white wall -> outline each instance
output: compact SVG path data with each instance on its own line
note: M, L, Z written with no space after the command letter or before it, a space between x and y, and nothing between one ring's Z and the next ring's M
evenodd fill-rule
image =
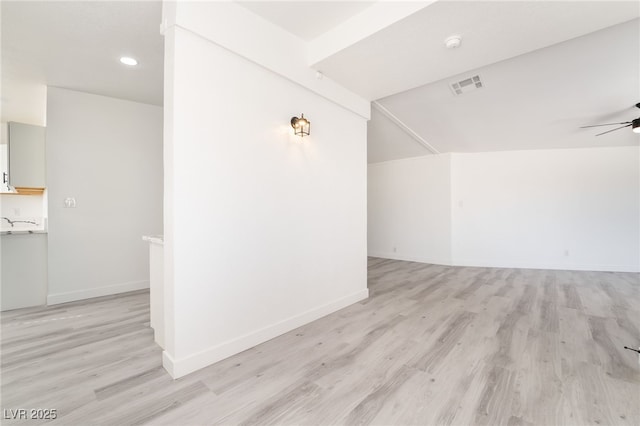
M328 77L318 78L316 70L310 67L308 61L308 43L277 25L256 14L232 1L182 2L164 1L163 6L163 28L170 28L176 24L224 48L298 84L325 98L337 103L363 117L369 118L371 109L369 100L363 98L348 90Z
M461 154L453 155L452 174L453 232L453 259L456 264L467 265L589 270L640 271L640 151L638 147L597 148Z
M178 377L250 347L366 297L366 119L289 80L187 30L172 25L165 33L165 281L167 334L164 365L174 377ZM303 112L311 120L311 136L302 139L291 134L290 118ZM205 20L208 6L201 10Z
M374 164L369 166L369 255L456 265L616 271L640 271L640 149L636 147L601 148L501 152L466 154L451 154L450 183L449 195L441 193L448 180L447 172L437 158L427 157ZM433 253L451 248L451 262L436 260ZM445 212L450 208L451 243L440 231L450 225L445 219ZM388 252L395 243L397 247L397 253Z
M47 116L47 179L49 202L49 288L48 303L58 303L148 287L148 246L140 238L145 235L162 233L162 108L143 104L52 87L48 89ZM77 208L64 208L65 197L76 197Z
M443 264L451 264L451 214L450 155L443 154L372 164L368 166L368 252L370 256Z
M14 78L3 76L2 81L2 96L0 99L0 122L5 123L11 121L41 126L46 126L47 85L35 83L26 79Z

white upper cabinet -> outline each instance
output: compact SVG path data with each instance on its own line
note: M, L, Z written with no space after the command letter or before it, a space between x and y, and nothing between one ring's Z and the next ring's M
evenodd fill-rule
M13 122L8 122L9 156L9 182L13 187L42 188L46 187L45 156L45 128L40 126L26 124Z

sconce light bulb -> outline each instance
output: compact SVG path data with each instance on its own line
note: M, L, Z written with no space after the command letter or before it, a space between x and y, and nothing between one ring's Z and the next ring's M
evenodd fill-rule
M310 129L310 122L305 118L302 113L300 118L296 117L297 116L292 117L290 122L295 134L299 136L304 137L305 135L309 135Z

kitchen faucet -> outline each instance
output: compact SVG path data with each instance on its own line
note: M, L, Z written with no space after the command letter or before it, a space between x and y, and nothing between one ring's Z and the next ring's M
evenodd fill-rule
M11 226L13 228L15 223L26 223L36 225L38 224L34 221L13 220L10 220L10 219L6 217L2 217L2 219L5 219Z

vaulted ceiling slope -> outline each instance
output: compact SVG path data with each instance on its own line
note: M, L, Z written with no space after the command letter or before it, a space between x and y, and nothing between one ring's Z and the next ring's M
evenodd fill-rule
M414 9L402 15L403 2L377 2L329 28L308 43L310 65L347 88L374 102L369 128L368 155L369 163L443 152L466 152L627 145L638 143L638 137L630 131L622 131L595 138L595 130L578 129L581 125L637 118L640 114L632 105L640 101L640 91L638 86L640 41L639 30L640 3L632 1L477 1L438 0L421 2ZM456 97L448 84L473 76L481 76L485 88ZM444 40L451 35L462 35L461 47L450 50L445 47ZM271 16L258 10L253 11L278 24L272 17L280 2L269 2ZM381 20L366 36L358 26L367 27L370 21ZM299 31L289 25L287 31ZM286 13L286 5L280 11Z
M636 19L552 46L467 72L381 99L377 101L440 152L466 152L638 145L640 137L629 128L596 137L596 133L616 127L582 129L578 127L586 125L627 121L640 117L640 110L633 106L640 101L640 20ZM387 145L395 146L397 141L390 139L378 141L378 135L390 127L398 127L385 117L376 115L370 124L370 161L383 161L398 158L397 153L406 151L403 140L395 150ZM456 96L448 84L479 75L484 87ZM413 143L421 155L431 154L418 143Z
M423 7L351 44L346 44L338 51L323 59L310 52L315 61L313 66L351 90L371 100L378 99L432 82L543 48L640 17L640 4L636 1L475 1L439 0L419 2ZM381 2L361 12L360 16L371 15L371 19L376 19L372 12L377 8L384 8L388 15L405 2ZM462 35L462 46L452 51L445 48L444 40L453 35ZM320 48L315 41L310 46L311 50ZM353 24L353 19L341 24L348 26ZM339 32L341 26L327 32ZM328 35L323 35L321 40L329 40Z
M6 93L14 88L19 92L32 85L50 85L162 106L163 96L163 81L164 41L159 32L162 6L161 1L1 1L3 107L7 107L7 101L20 102L21 93ZM140 64L134 68L127 68L118 62L121 56L134 56Z
M241 1L237 4L292 33L306 43L309 66L362 97L375 102L369 127L369 162L375 162L440 152L468 152L523 149L627 145L638 143L638 137L625 130L596 138L594 130L577 129L582 125L613 121L626 121L640 115L632 106L639 101L640 3L636 1L482 1L426 0L418 2L388 1ZM23 99L28 85L51 85L159 105L163 97L163 39L159 32L161 1L80 1L60 2L2 1L2 109ZM484 88L455 97L448 83L479 74ZM117 62L121 55L135 55L141 65L129 70ZM462 36L462 46L449 51L444 45L444 39L454 34Z
M344 0L334 1L249 1L241 0L237 2L246 8L303 39L309 41L321 35L355 15L372 6L375 1L348 1Z

